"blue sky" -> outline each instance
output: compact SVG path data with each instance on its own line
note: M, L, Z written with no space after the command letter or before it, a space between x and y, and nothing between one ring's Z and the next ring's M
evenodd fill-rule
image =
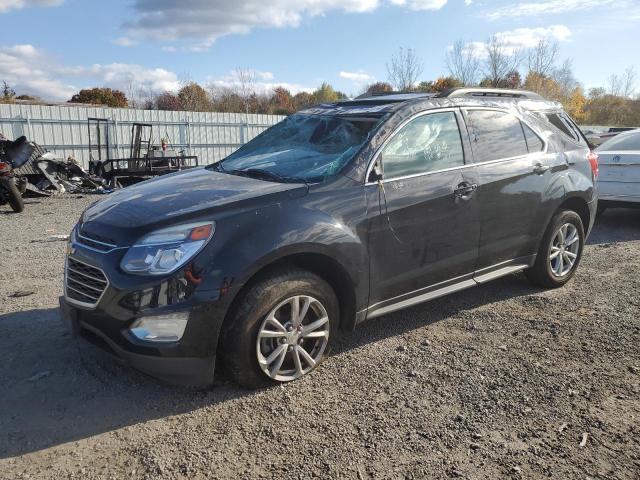
M640 39L640 0L228 0L0 0L0 80L6 80L17 92L35 94L51 100L65 100L81 87L110 86L132 92L174 90L186 79L206 84L229 85L234 82L233 70L240 67L255 71L258 88L268 89L280 83L294 92L315 87L325 80L346 93L358 94L366 83L386 79L386 62L399 47L413 48L424 63L423 80L433 79L446 73L445 52L454 41L483 42L492 34L499 34L515 48L525 49L544 36L559 41L561 59L572 58L575 74L585 87L605 86L610 75L619 74L632 65L640 73L640 55L636 52Z

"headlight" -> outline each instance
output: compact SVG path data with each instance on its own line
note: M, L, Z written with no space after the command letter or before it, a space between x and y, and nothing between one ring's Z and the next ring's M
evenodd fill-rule
M195 256L207 243L213 235L215 227L215 222L202 222L175 226L155 231L145 236L132 246L124 257L121 263L121 268L128 273L156 275L162 275L170 273L178 269Z

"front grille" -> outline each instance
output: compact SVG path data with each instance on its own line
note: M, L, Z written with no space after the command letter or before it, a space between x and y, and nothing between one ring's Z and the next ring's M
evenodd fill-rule
M107 253L117 248L116 242L111 239L94 234L90 234L81 230L77 232L76 241L81 244L89 247L95 250L102 252Z
M95 307L108 285L108 281L101 270L69 257L67 261L65 281L65 296L71 301L87 307Z

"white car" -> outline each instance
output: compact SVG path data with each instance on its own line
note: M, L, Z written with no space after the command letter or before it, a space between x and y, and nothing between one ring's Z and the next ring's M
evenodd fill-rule
M600 170L598 179L599 205L598 211L602 213L607 207L640 207L640 129L637 129L621 133L603 143L595 150L599 157L599 166Z

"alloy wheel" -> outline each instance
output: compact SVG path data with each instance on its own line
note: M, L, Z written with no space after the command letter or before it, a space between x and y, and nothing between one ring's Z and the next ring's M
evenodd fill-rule
M267 314L260 327L257 339L257 357L261 370L268 376L274 380L282 382L292 381L312 371L320 362L328 343L330 328L329 318L326 310L320 301L310 296L304 295L295 295L281 302Z
M580 236L577 227L571 223L564 223L557 231L553 237L549 255L549 262L551 271L555 277L564 277L572 271L577 261L580 247Z

